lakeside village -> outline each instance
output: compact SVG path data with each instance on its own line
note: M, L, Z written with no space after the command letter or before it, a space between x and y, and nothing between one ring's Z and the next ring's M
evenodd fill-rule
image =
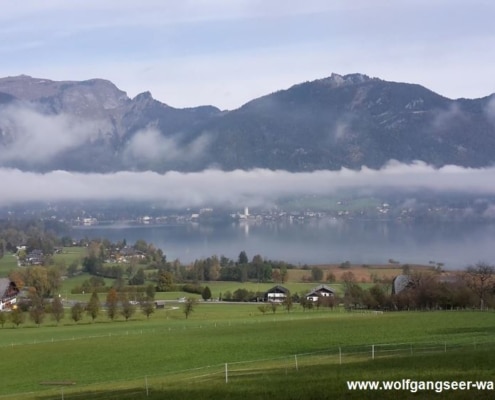
M245 207L242 211L232 212L225 210L216 210L212 208L202 208L198 210L187 209L182 211L166 212L154 211L144 215L138 212L132 213L127 213L126 217L115 215L113 211L108 210L94 211L84 211L76 217L70 219L70 225L75 226L89 226L101 224L110 224L123 221L140 225L159 225L171 223L227 223L232 222L247 223L265 223L276 222L301 223L321 219L358 220L380 220L411 221L424 219L433 220L466 220L466 209L445 206L416 208L395 206L385 202L370 206L360 208L353 204L342 201L337 201L333 210L315 210L309 209L302 211L291 211L278 208L274 209L252 209ZM478 220L487 216L471 213L468 218ZM62 215L51 215L58 219Z

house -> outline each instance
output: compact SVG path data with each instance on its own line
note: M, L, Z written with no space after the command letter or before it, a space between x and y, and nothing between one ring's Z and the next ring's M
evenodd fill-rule
M278 285L265 292L264 297L264 301L267 302L275 302L280 303L284 301L290 294L289 290L279 285Z
M314 288L308 293L306 295L306 299L315 302L322 298L328 297L329 298L334 297L335 293L335 290L327 286L322 284Z
M7 278L0 278L0 312L7 309L11 309L16 302L16 298L19 293L19 290L14 282Z
M392 294L398 294L404 290L408 288L410 288L414 286L414 282L413 281L409 275L398 275L393 279L392 286Z
M33 250L29 252L26 256L26 260L27 264L32 265L41 265L43 264L43 260L44 254L42 250L38 249L33 249Z

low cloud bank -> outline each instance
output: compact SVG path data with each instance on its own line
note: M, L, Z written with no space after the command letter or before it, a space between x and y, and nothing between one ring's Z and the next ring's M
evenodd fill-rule
M95 119L91 120L64 113L55 115L51 114L45 114L32 105L25 104L21 105L15 104L0 109L0 163L20 161L33 165L43 165L48 162L54 157L65 152L76 148L86 142L97 139L102 133L111 131L112 127L108 121Z
M177 208L208 206L268 205L282 196L313 195L332 194L344 189L371 190L392 189L413 191L423 189L443 191L453 191L477 194L495 194L495 168L473 169L451 166L436 169L421 162L406 165L391 161L387 166L378 171L365 168L358 171L344 169L337 171L319 171L304 173L296 173L258 169L248 171L238 170L226 172L214 169L191 173L171 172L163 174L152 172L135 172L125 171L109 174L86 174L63 171L54 171L43 174L22 171L15 169L0 169L0 179L3 189L0 198L0 205L4 206L39 201L101 200L158 201L167 206Z

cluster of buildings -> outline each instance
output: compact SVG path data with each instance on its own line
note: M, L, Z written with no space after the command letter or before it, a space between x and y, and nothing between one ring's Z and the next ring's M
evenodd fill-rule
M308 292L305 296L306 300L316 302L320 299L329 298L333 298L335 295L335 290L330 287L326 285L322 284L314 288ZM282 286L278 285L265 292L263 301L267 302L278 303L283 303L288 296L290 296L290 291L286 288Z

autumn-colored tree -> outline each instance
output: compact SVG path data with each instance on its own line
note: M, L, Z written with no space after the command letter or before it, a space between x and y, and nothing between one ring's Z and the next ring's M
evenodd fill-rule
M119 302L117 291L113 288L111 288L108 293L106 299L107 314L110 319L114 320L117 315L118 311L118 300Z

